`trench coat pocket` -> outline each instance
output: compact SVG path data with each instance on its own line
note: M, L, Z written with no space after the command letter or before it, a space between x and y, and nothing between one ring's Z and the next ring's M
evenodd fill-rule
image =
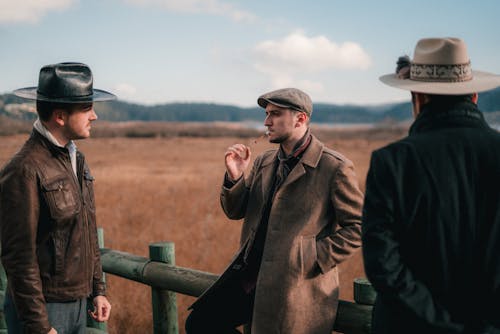
M300 242L301 273L303 277L308 278L312 278L316 276L320 273L317 262L316 236L302 236Z
M61 178L42 184L43 196L49 209L51 218L55 220L60 220L72 218L79 212L79 201L77 201L75 192L72 189L68 180Z

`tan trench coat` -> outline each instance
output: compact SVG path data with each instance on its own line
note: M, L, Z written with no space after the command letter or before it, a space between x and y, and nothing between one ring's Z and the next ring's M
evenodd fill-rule
M340 154L327 148L313 136L310 146L277 192L271 209L264 251L257 282L253 318L251 329L252 334L322 334L331 333L335 319L338 301L338 278L337 265L350 256L354 250L360 246L361 216L363 196L359 189L352 163ZM252 243L270 190L277 150L270 150L256 158L250 174L229 189L222 187L221 204L228 217L232 219L244 219L241 236L241 249L221 277L197 302L208 296L217 296L217 289L223 289L225 280L231 279L231 272L237 270L245 259Z

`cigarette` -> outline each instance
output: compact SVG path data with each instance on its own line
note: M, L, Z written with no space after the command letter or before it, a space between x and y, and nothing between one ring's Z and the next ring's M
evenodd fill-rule
M253 140L253 144L255 144L259 141L258 140L263 138L269 136L270 132L268 129L265 133L258 137Z

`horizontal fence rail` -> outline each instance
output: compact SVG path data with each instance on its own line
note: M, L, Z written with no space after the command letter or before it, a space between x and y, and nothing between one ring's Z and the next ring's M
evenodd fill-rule
M211 273L176 266L161 262L153 261L148 258L106 248L101 248L101 259L103 270L107 273L148 285L154 288L159 289L167 290L195 297L200 296L210 285L214 283L219 276ZM362 334L370 332L370 328L372 307L369 298L365 298L357 303L341 300L340 299L336 319L333 330L347 334ZM371 297L370 292L366 293L363 291L371 291L371 286L364 281L359 284L355 281L355 300L358 295Z
M142 257L124 252L103 248L101 251L101 261L104 272L125 278L157 288L168 290L187 295L196 297L200 295L219 277L217 275L192 269L169 265L161 262L153 261L145 257Z

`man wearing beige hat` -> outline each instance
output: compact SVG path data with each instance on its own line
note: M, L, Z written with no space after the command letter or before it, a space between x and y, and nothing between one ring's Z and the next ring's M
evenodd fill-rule
M186 322L186 333L239 333L236 328L245 323L253 334L328 334L332 331L337 309L339 280L337 265L348 258L360 245L362 194L359 189L352 162L340 154L326 147L310 132L309 125L312 109L311 99L306 93L294 88L286 88L267 93L258 98L258 104L265 109L266 117L264 123L268 130L268 140L279 145L277 149L268 151L256 157L251 170L247 173L251 155L250 148L242 144L236 144L228 148L225 154L226 173L220 197L223 210L230 219L243 219L240 248L233 260L217 282L202 295L192 306L193 310Z
M111 306L107 299L97 240L96 221L93 187L93 178L81 152L77 150L74 140L90 137L91 123L98 118L93 107L94 102L115 99L113 94L93 88L93 77L89 66L79 63L59 63L42 67L39 73L38 87L23 88L13 91L15 95L36 101L39 119L35 122L31 136L0 172L0 217L1 257L8 279L4 310L9 333L51 334L58 333L85 334L87 315L87 297L91 300L93 311L88 313L96 320L102 322L109 318Z
M384 84L411 91L414 120L407 137L372 153L371 164L367 178L363 217L363 253L366 274L378 293L373 313L372 333L484 333L500 333L500 190L500 134L488 126L477 107L478 93L500 86L500 76L472 70L465 43L458 38L426 38L417 42L412 60L400 58L396 72L379 78Z

